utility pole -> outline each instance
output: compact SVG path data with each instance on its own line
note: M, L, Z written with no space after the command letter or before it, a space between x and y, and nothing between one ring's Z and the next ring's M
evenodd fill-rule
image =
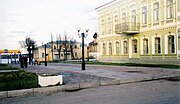
M60 61L60 57L62 56L60 56L61 50L61 43L62 45L61 39L61 35L59 35L60 46L59 47L58 53L59 57L59 61Z
M46 43L45 45L45 66L47 66L47 62L46 55Z
M67 59L67 36L65 34L65 56L66 54L65 59L66 61Z
M51 40L52 48L51 46L52 54L52 62L54 60L53 55L53 37L51 32Z

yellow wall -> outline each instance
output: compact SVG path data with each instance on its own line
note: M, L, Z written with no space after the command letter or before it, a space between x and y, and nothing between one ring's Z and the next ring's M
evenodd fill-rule
M165 59L167 58L176 59L178 58L176 54L180 54L177 49L178 45L177 29L178 25L180 28L180 23L177 23L178 19L179 17L180 19L180 12L179 14L180 8L178 4L180 1L178 0L173 0L173 5L172 3L173 9L172 18L168 18L168 13L167 0L116 0L113 2L96 8L96 10L98 14L98 28L100 33L98 41L98 50L101 55L101 59L99 60L106 61L118 61L116 60L122 61L120 60L126 61L133 58L138 59ZM175 37L174 42L175 40L175 53L170 54L169 52L168 54L168 37L169 35L173 35ZM160 37L161 42L160 43L161 49L161 53L157 54L155 52L155 44L154 42L156 37ZM148 49L149 53L147 54L143 54L143 41L144 37L148 39ZM155 3L159 4L159 10L158 14L159 16L159 20L155 21L154 8ZM147 23L143 23L143 17L142 8L143 6L147 6ZM136 28L135 32L132 28L129 27L133 27L132 22L132 11L135 10L136 12L136 23L134 27L136 27ZM123 41L127 39L128 45L128 53L127 55L123 54ZM133 39L137 39L137 53L133 53L133 49L132 42ZM120 53L118 56L116 53L116 48L115 44L116 42L120 42ZM112 55L109 55L108 44L112 42ZM104 56L103 53L102 45L104 42L106 45L106 53ZM126 24L126 30L122 32L123 27L122 25L124 20ZM126 14L125 19L123 16L124 12ZM116 26L118 23L118 28L118 30ZM129 32L131 32L134 34L129 34Z

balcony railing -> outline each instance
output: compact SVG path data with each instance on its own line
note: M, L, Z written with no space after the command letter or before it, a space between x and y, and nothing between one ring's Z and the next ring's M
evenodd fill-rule
M129 22L125 22L127 23L116 24L115 27L115 33L120 34L135 34L139 33L140 25L139 23Z

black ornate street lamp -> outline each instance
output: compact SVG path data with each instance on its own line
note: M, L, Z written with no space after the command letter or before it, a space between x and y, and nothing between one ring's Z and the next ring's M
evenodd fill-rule
M86 34L82 32L83 33L80 33L80 29L76 30L78 31L78 36L81 37L82 37L82 70L85 70L85 65L84 52L84 38L86 38L88 34L88 30L84 30L86 31Z
M46 55L46 44L44 44L44 49L45 53L44 57L45 55L45 66L47 66L47 62ZM43 44L43 43L42 42L42 44Z

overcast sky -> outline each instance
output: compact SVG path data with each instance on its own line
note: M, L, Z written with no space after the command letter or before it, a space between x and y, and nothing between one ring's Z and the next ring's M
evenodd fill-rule
M89 29L89 34L85 41L86 41L86 43L90 42L92 40L92 36L94 32L98 31L97 22L97 14L95 10L95 8L108 2L113 0L0 0L0 49L19 49L20 47L18 41L20 41L24 40L26 36L29 36L35 40L39 45L43 42L45 43L50 41L51 39L51 33L53 34L54 40L55 40L58 35L64 35L65 33L69 35L69 36L73 36L76 40L80 41L80 39L77 34L77 29L80 28L85 31L85 27Z

